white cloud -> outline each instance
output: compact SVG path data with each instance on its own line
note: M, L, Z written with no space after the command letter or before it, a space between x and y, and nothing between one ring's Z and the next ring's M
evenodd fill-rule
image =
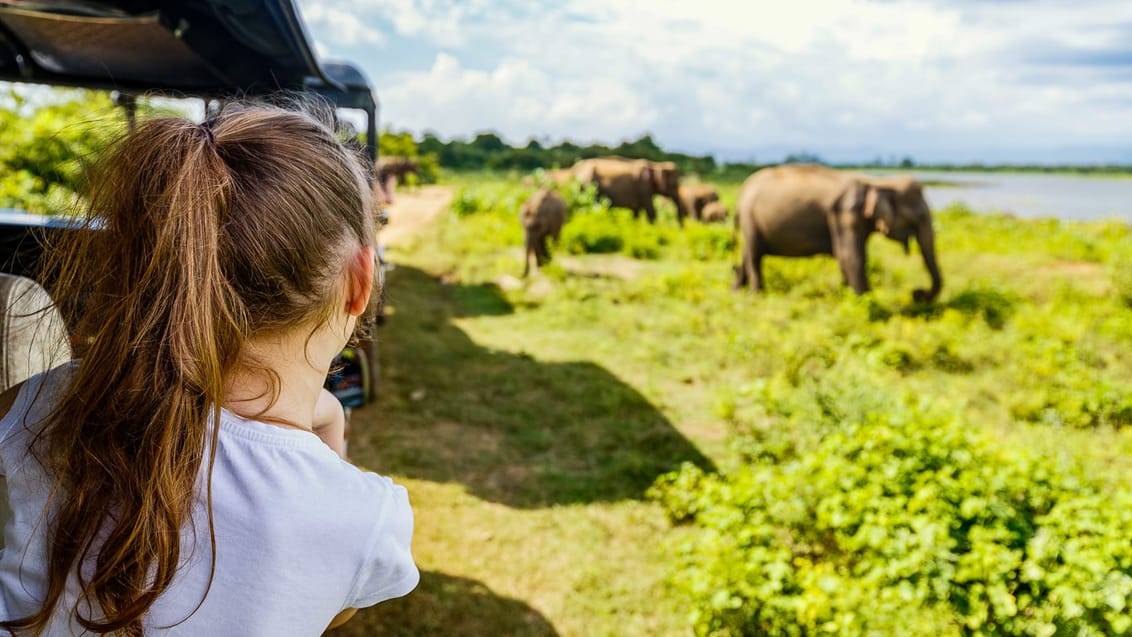
M655 113L636 95L617 83L599 79L576 82L557 80L523 60L507 58L491 71L463 68L451 54L439 53L427 73L401 73L382 93L383 113L388 124L417 131L429 129L448 136L461 136L488 129L496 130L513 142L525 141L529 137L547 134L585 139L606 139L623 137L625 130L642 131L655 119Z
M320 3L307 2L303 6L303 15L308 22L322 33L329 35L335 44L350 46L358 44L367 44L380 45L384 43L385 39L379 30L365 23L350 12Z
M1132 51L1124 44L1132 33L1132 4L1121 0L1096 0L1084 11L1080 3L1051 0L1020 3L893 0L809 0L741 2L730 0L699 0L695 3L652 0L569 0L534 9L478 0L323 0L319 23L312 19L312 28L332 50L345 42L326 31L335 11L345 11L424 49L431 66L397 69L397 50L386 47L371 61L359 59L379 85L384 121L398 127L465 135L490 127L516 142L531 136L614 142L649 130L663 144L695 152L716 151L749 156L764 148L824 149L877 148L886 152L930 155L934 149L997 146L1023 149L1040 145L1132 145ZM1105 55L1123 52L1129 60L1122 69Z

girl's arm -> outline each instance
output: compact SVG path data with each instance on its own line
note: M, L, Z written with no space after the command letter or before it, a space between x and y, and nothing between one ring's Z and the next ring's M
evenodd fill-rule
M342 457L346 458L346 445L345 438L346 420L344 408L335 396L326 389L322 389L316 405L312 425L312 430L321 440Z

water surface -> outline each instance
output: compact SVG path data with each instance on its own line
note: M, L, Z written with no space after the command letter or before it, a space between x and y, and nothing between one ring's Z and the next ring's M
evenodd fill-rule
M1115 178L1065 175L909 171L912 175L924 182L945 182L956 185L925 187L925 195L933 209L941 209L953 203L963 203L976 212L1005 212L1026 218L1053 217L1068 220L1086 220L1119 219L1132 224L1132 178Z

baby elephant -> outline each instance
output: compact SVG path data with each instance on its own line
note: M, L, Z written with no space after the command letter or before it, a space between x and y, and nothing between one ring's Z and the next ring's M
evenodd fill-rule
M559 193L548 188L542 188L525 201L520 208L519 219L525 230L524 277L528 276L531 257L535 257L537 265L541 266L550 260L547 242L548 237L553 237L557 241L566 218L567 210L566 202Z
M706 184L696 183L698 184L681 184L678 191L681 204L688 215L697 220L704 221L703 212L705 207L712 202L717 202L719 198L716 188Z
M721 201L713 201L705 204L701 212L701 221L705 223L722 223L726 221L728 217L728 210Z

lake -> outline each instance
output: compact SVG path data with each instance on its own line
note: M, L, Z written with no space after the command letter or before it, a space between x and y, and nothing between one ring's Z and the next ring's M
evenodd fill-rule
M1011 213L1021 217L1055 217L1067 220L1096 220L1117 218L1132 224L1132 178L1090 177L1067 175L945 172L913 171L908 172L924 182L938 181L957 185L925 187L925 194L932 209L941 209L953 203L963 203L973 210L980 212L998 211Z

